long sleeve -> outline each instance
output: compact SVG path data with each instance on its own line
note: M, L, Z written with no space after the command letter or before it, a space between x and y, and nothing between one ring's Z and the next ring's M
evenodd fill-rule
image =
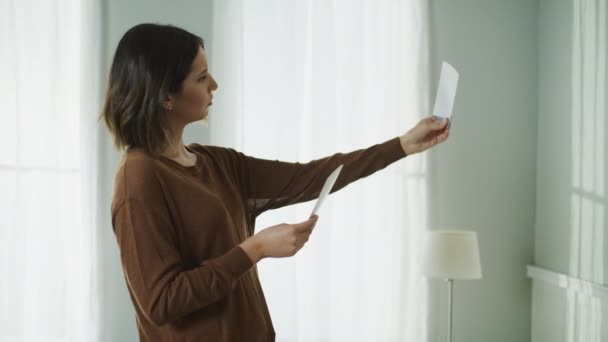
M117 204L112 221L120 251L123 270L137 305L149 321L156 325L161 325L174 321L221 299L231 291L239 277L249 270L253 265L243 250L237 245L218 257L204 261L194 269L185 270L180 255L174 225L164 200L160 185L156 182L153 175L143 173L137 177L129 177L129 194L122 202Z
M267 210L274 209L289 205L308 201L318 197L326 178L341 164L345 164L331 192L335 192L355 181L370 175L377 171L406 156L401 146L399 138L395 137L382 143L348 153L337 153L331 156L311 161L307 163L288 162L255 158L233 150L236 165L249 208L255 217Z

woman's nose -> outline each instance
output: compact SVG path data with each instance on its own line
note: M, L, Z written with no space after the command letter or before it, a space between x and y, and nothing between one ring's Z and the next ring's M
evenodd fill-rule
M218 85L214 77L212 76L211 75L212 80L212 84L211 88L213 91L218 89Z

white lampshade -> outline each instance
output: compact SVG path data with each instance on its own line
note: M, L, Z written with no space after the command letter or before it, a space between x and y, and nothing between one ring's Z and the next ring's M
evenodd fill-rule
M482 277L477 235L475 231L441 230L430 231L426 234L423 248L422 263L422 271L423 275L433 278L456 279L478 279Z

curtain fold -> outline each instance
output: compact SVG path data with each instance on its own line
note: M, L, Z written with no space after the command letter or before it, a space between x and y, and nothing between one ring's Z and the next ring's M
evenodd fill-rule
M0 116L0 261L0 341L96 341L98 333L98 310L99 304L96 238L97 228L97 116L99 104L101 20L97 0L27 1L5 0L0 2L0 89L0 101L4 106Z
M608 13L606 0L572 0L572 63L571 67L572 87L571 119L572 153L572 183L571 206L572 226L569 270L571 275L600 284L606 284L604 248L606 226L605 219L605 183L606 171L605 132L608 127L606 100L608 81L607 63L608 29L606 22ZM566 312L568 322L565 332L567 341L602 341L602 298L583 295L568 291L567 295Z
M257 157L303 162L337 153L367 147L403 133L429 112L428 89L428 4L425 0L395 1L336 0L268 1L218 0L214 2L213 36L209 48L211 70L219 84L209 122L211 144L231 147ZM320 221L306 246L293 258L263 260L258 267L279 341L423 341L427 339L426 281L418 274L420 236L427 226L427 163L425 155L415 155L399 162L330 196L320 215ZM282 222L298 222L307 218L314 204L310 202L268 212L257 218L257 230Z

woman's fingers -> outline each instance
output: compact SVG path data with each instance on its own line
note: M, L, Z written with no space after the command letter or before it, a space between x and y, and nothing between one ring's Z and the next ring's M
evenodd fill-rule
M429 139L432 145L439 143L445 140L449 134L449 119L445 118L438 120L433 117L431 117L433 121L429 126L430 131L429 132Z
M449 136L450 131L449 128L447 129L439 135L439 139L441 143L442 142L446 140Z
M313 215L307 220L303 222L299 223L293 225L295 229L296 233L298 233L304 231L311 230L314 226L316 223L318 219L318 215Z
M431 116L430 118L431 120L431 129L435 131L444 129L447 125L449 121L449 119L447 118L437 119Z
M318 215L312 215L308 220L298 224L294 224L294 228L296 236L296 240L297 250L301 249L305 243L309 240L310 235L315 226L318 219Z
M301 233L303 234L299 234L297 238L297 248L298 250L302 248L305 243L308 242L310 235L310 233Z

